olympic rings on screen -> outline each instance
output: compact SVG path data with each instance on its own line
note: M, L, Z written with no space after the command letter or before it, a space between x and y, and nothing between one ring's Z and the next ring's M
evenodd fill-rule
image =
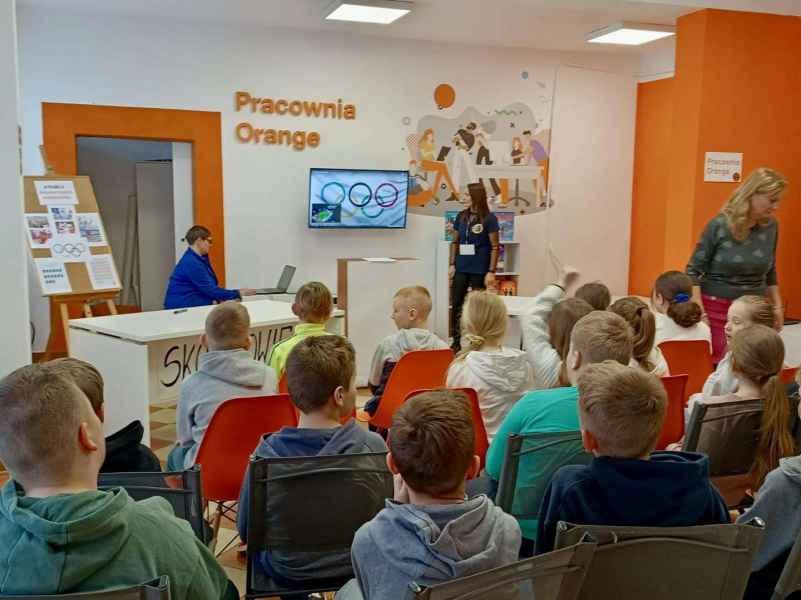
M362 208L368 205L373 196L373 192L369 185L363 182L357 182L352 185L348 193L348 197L351 203L358 208ZM359 203L354 200L354 191L358 188L366 188L367 192L364 202Z
M356 182L346 189L344 185L336 181L329 181L320 190L319 195L322 202L332 208L342 205L346 197L353 206L360 210L366 218L375 219L382 215L385 209L389 209L395 206L400 198L400 190L394 183L386 181L378 185L374 190L365 182ZM377 210L373 212L369 205L374 198Z
M330 182L325 184L322 188L320 192L320 196L323 201L327 204L331 206L337 206L341 205L344 201L347 196L348 198L348 193L343 185L338 182ZM340 188L341 193L338 198L338 201L333 201L326 197L326 190L332 187Z

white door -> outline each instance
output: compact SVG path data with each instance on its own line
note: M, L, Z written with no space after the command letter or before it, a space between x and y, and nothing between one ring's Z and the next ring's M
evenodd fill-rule
M167 283L175 264L175 248L173 186L173 172L172 163L168 161L154 161L152 162L137 162L136 167L136 187L138 210L138 236L141 306L143 311L158 310L162 309Z

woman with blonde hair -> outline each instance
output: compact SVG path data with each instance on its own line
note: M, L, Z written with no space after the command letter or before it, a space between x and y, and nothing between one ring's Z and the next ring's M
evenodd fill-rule
M655 345L656 323L654 314L645 302L635 297L626 297L618 300L609 307L609 311L617 314L625 319L632 328L634 345L632 356L632 362L647 372L660 377L669 375L669 369L666 361L659 348Z
M484 291L475 291L468 295L462 310L462 349L450 367L447 376L447 386L453 388L469 387L476 390L488 437L491 442L505 416L516 402L534 386L531 368L523 351L502 346L507 324L507 312L503 300L495 294Z
M787 180L777 171L762 167L751 173L729 199L719 214L707 224L686 268L686 272L693 280L693 299L703 305L712 331L713 362L718 363L726 352L726 340L724 333L727 312L732 302L744 294L766 296L772 304L778 330L783 326L783 312L776 271L775 259L778 236L778 226L774 214L787 185Z

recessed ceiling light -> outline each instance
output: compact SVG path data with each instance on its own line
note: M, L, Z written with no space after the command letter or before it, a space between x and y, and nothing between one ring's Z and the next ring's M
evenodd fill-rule
M412 7L412 2L397 0L337 0L328 10L325 20L333 20L382 24L389 24L409 13Z
M629 45L642 45L668 36L675 35L675 27L669 26L647 24L626 22L620 22L594 31L587 35L587 41L591 43Z

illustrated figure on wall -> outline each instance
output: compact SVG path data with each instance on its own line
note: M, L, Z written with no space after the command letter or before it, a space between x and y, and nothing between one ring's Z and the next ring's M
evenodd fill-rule
M546 187L543 174L546 168L546 162L548 158L547 152L540 142L533 137L531 130L526 130L522 133L524 141L525 164L532 165L536 165L540 167L537 176L533 181L533 187L538 206L544 206L546 202L545 198L546 194Z
M470 122L467 126L468 131L474 132L477 148L476 165L480 165L484 164L490 166L494 164L491 158L489 148L489 134L479 125L474 122ZM490 178L490 184L493 190L493 198L490 200L494 202L501 193L501 189L495 178ZM479 178L479 182L483 184L483 179Z
M429 128L424 131L418 144L420 159L424 160L435 161L434 150L434 133L433 129Z
M456 189L460 191L471 183L475 183L478 181L471 158L470 153L475 143L475 135L463 127L460 127L457 131L452 140L455 149L450 154L451 158L450 170ZM447 199L453 201L459 201L459 195L453 194ZM466 176L463 180L462 172L463 168Z
M513 165L522 165L525 155L520 137L514 137L512 141L512 146L511 159Z

